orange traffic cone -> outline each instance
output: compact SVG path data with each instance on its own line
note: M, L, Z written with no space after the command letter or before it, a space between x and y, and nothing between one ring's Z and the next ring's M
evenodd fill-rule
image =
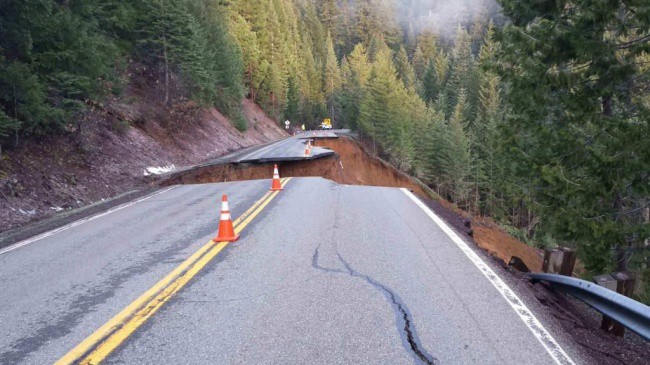
M272 185L270 189L272 191L278 191L283 190L281 183L277 164L275 164L274 167Z
M311 148L309 140L306 145L304 153L304 157L309 157L311 152Z
M222 199L222 204L220 218L218 233L217 237L212 240L215 242L225 242L223 241L231 242L235 241L239 239L239 235L235 234L231 218L227 196L223 194Z

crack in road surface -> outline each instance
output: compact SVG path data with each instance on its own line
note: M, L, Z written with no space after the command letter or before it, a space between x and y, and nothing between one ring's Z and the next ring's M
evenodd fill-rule
M315 269L323 271L327 273L342 274L346 274L363 279L377 289L379 289L386 298L389 299L394 310L397 319L403 326L397 323L398 328L406 348L412 352L419 361L427 365L439 364L439 360L428 353L421 344L416 332L411 315L407 307L398 296L392 290L368 276L353 269L336 249L336 253L339 260L345 268L345 270L329 268L322 266L318 263L320 244L316 249L312 258L312 265Z
M312 266L317 269L325 272L332 273L350 273L340 269L334 269L321 266L318 262L319 254L319 250L320 246L318 247L317 247L312 258Z

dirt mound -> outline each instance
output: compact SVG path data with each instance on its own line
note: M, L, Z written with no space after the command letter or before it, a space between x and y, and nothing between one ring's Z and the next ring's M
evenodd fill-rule
M480 217L472 221L473 237L478 246L506 263L508 263L513 256L519 257L532 272L541 272L542 268L543 259L536 249L515 238L506 232L493 221L488 218Z
M94 104L76 126L70 126L72 133L41 138L20 144L16 149L4 153L0 158L0 232L71 209L113 197L126 191L143 187L152 180L144 175L183 166L192 165L236 150L286 137L286 133L254 103L244 99L242 107L250 128L243 133L234 128L228 118L215 109L203 109L190 102L180 100L169 106L147 104L147 97L142 97L128 104L116 99Z

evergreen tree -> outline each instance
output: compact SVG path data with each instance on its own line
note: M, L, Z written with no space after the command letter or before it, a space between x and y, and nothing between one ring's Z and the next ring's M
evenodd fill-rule
M580 255L587 269L593 273L627 269L635 248L643 245L650 232L642 213L648 202L647 168L650 160L649 130L650 110L643 101L647 94L647 79L641 72L637 58L648 51L648 9L644 2L576 2L567 7L564 3L535 3L501 0L504 12L513 21L500 33L500 74L511 86L507 88L506 100L516 112L508 114L507 142L519 167L515 172L530 181L535 190L536 208L543 217L541 230L552 233L566 244L578 246Z
M371 67L367 55L366 50L362 43L358 43L354 48L351 54L345 58L345 70L343 73L343 93L340 98L340 102L347 125L356 130L360 112L360 105L364 97L365 91L367 84Z
M458 93L458 101L450 118L449 117L448 128L445 134L445 148L443 152L438 158L441 158L440 165L442 169L443 180L443 184L448 191L453 201L461 205L467 206L469 198L471 174L472 170L472 158L470 148L470 140L466 132L464 125L464 117L467 107L466 102L465 91L461 88Z
M461 89L467 90L469 77L473 71L473 56L471 52L471 44L469 35L463 28L459 26L451 53L451 70L447 81L444 85L445 93L444 95L446 104L445 109L446 114L451 114L458 102L458 96Z
M3 2L0 20L0 134L6 135L11 134L15 144L20 134L40 134L60 131L62 126L70 122L76 113L84 108L83 100L103 95L103 83L114 80L114 64L117 54L117 47L102 31L93 19L101 14L101 6L95 2L58 2L51 0L8 0Z
M293 75L288 79L287 100L286 107L284 113L284 117L290 120L296 121L298 119L299 115L300 100L299 97L299 91L297 83L297 78Z
M326 95L329 108L329 113L331 118L334 118L334 112L335 94L341 86L341 78L338 61L335 52L331 36L328 33L326 40L326 46L327 52L324 66L323 79L323 83L325 86L325 95Z
M338 6L336 0L325 0L317 3L319 4L319 14L325 29L335 43L334 45L334 49L341 52L346 40L344 38L346 30L344 24L344 20L345 18ZM337 52L338 54L342 53Z
M437 99L440 92L441 87L440 82L438 78L438 73L434 61L430 61L423 78L423 96L425 101L430 104L434 103Z
M420 46L418 45L415 50L413 57L413 66L416 78L419 80L423 80L425 73L429 63L425 57L423 52Z
M395 63L398 77L403 83L406 88L410 90L415 90L416 83L415 82L415 72L409 61L406 51L403 46L401 46L396 56Z

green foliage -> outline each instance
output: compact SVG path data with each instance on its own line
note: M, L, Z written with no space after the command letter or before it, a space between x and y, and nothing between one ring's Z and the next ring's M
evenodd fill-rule
M447 188L451 193L452 200L456 202L468 202L469 198L470 184L470 179L472 168L472 155L470 149L470 142L464 125L467 106L464 88L458 91L458 101L451 116L450 116L447 129L443 132L442 139L443 148L439 156L441 169L439 173L441 180L441 185Z
M285 118L292 120L298 120L299 116L300 99L299 90L296 77L292 75L288 80L287 97L287 102L286 107L284 113Z
M399 50L396 56L395 63L398 77L403 83L406 88L411 90L415 90L416 83L415 78L415 72L413 66L410 64L408 56L403 46Z
M183 0L103 1L6 0L0 18L0 143L25 135L56 132L70 122L88 99L102 98L109 91L119 95L125 68L132 60L147 67L164 92L165 105L182 96L226 112L240 131L248 128L239 108L244 93L274 117L313 127L327 116L338 125L355 129L375 143L379 153L401 169L419 177L442 195L472 212L491 215L522 233L526 239L577 246L589 272L647 267L647 257L640 253L650 230L647 220L650 105L650 46L648 42L648 8L639 0L620 2L540 2L499 0L511 23L495 33L486 9L474 9L466 22L459 25L453 37L440 37L429 31L419 31L410 19L416 0L403 1L398 9L391 1L371 0Z
M0 21L0 49L2 53L0 60L0 129L5 136L10 130L16 135L26 133L38 134L56 131L77 111L83 107L83 100L103 93L102 82L111 78L116 51L114 45L102 32L97 22L91 19L100 13L100 6L93 2L74 2L62 5L54 1L42 0L4 1Z
M233 124L237 130L241 132L245 132L248 128L247 120L246 119L242 113L239 113L233 117L232 118Z
M516 172L533 186L537 212L544 217L541 228L553 234L567 244L577 246L587 269L595 274L614 269L622 270L629 267L634 249L643 245L649 234L648 223L642 213L647 209L649 188L647 183L650 158L650 145L647 137L650 114L648 107L643 101L648 89L647 73L643 74L639 61L648 51L647 7L638 2L576 2L567 7L562 3L528 3L502 0L506 15L514 21L500 32L501 48L499 58L501 75L509 83L506 100L517 112L508 114L506 136L510 145L510 158L519 162Z
M2 55L0 62L0 131L4 135L11 131L21 134L35 134L59 132L64 124L70 123L77 112L83 109L86 100L103 97L109 92L120 94L121 82L118 76L130 57L135 56L145 63L156 67L164 65L165 102L169 102L169 85L172 72L178 73L191 98L218 107L230 115L237 115L242 94L242 64L240 50L229 34L222 7L214 2L198 0L146 0L141 2L117 1L107 4L98 0L57 2L52 0L8 1L3 2L3 13L0 17L0 48Z
M20 126L20 122L17 120L8 116L2 111L0 109L0 137L6 137L12 132L17 130Z
M169 80L171 72L180 73L185 86L195 100L214 105L230 115L237 113L242 93L241 73L243 73L241 60L242 56L238 46L231 41L223 22L225 18L219 6L207 1L148 0L141 2L143 16L137 24L145 30L138 40L140 56L146 61L163 68L165 83L165 103L169 102Z
M431 60L426 68L425 72L422 79L423 89L423 97L426 102L430 104L435 102L437 100L440 93L441 86L441 82L438 78L438 73L436 69L434 61Z
M0 101L3 106L2 119L1 123L3 136L7 135L9 131L16 131L20 129L32 132L39 130L48 125L48 121L54 113L58 114L57 122L61 122L62 110L48 105L46 98L45 88L38 78L31 70L27 64L20 62L13 62L9 63L5 62L0 70Z

